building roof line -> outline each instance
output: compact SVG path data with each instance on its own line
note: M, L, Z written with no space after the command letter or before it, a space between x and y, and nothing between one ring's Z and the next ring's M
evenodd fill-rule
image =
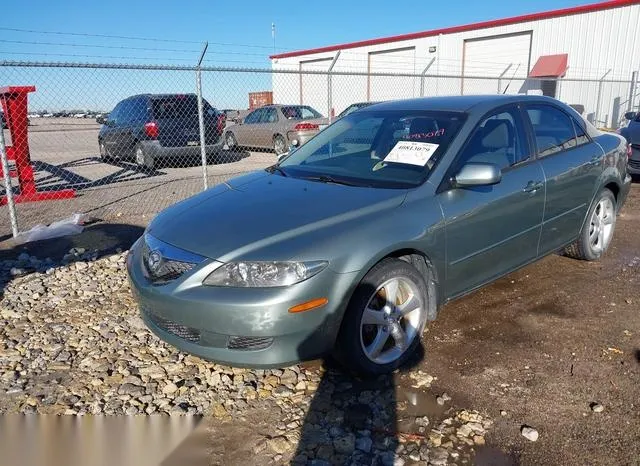
M322 47L311 49L295 51L271 55L270 59L286 58L312 54L321 53L367 46L436 36L442 34L449 34L514 24L552 18L592 12L639 4L640 0L611 0L602 2L554 10L480 22L457 26L436 29L419 32L359 41Z

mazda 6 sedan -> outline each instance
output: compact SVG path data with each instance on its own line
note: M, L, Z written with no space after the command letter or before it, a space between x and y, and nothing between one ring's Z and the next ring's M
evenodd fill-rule
M131 249L127 262L133 292L147 326L160 338L188 353L236 366L265 367L281 366L334 353L350 370L371 374L387 373L402 365L419 345L422 332L443 304L547 255L560 251L576 259L598 260L610 245L618 214L630 188L625 140L616 134L599 132L570 107L547 97L498 95L427 98L374 104L337 121L272 167L230 180L174 205L158 215Z

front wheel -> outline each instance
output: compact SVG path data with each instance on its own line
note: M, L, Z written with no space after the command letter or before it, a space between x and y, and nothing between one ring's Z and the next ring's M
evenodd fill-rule
M421 335L427 321L429 303L427 285L419 271L410 264L399 259L389 258L382 261L371 269L363 279L356 290L344 317L337 342L338 358L350 369L359 373L374 375L388 374L405 363L420 344Z
M616 219L616 201L612 192L608 189L602 189L588 213L587 218L579 237L576 241L565 249L565 255L574 258L583 260L592 261L599 259L609 247L615 229Z
M106 147L104 142L101 140L99 142L99 151L100 157L103 162L110 162L112 158L111 157Z

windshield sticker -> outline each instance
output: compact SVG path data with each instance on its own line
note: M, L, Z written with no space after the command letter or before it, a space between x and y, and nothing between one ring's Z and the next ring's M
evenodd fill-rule
M422 166L424 167L439 146L438 144L410 141L399 141L384 159L385 162L390 162Z
M436 137L444 136L445 134L445 130L446 129L442 128L436 131L431 131L427 133L421 132L423 133L417 133L409 134L408 138L412 140L419 139L428 139Z

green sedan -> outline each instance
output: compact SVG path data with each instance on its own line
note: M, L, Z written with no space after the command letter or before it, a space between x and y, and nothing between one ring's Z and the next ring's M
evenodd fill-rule
M190 354L236 366L261 367L284 366L333 352L351 370L371 374L389 373L404 363L418 345L423 331L444 303L468 293L538 259L560 251L577 259L596 260L607 250L630 186L625 140L616 134L599 132L570 107L544 96L496 96L441 97L380 103L343 117L273 166L231 180L174 205L159 214L129 252L127 265L133 292L147 326L162 339Z

